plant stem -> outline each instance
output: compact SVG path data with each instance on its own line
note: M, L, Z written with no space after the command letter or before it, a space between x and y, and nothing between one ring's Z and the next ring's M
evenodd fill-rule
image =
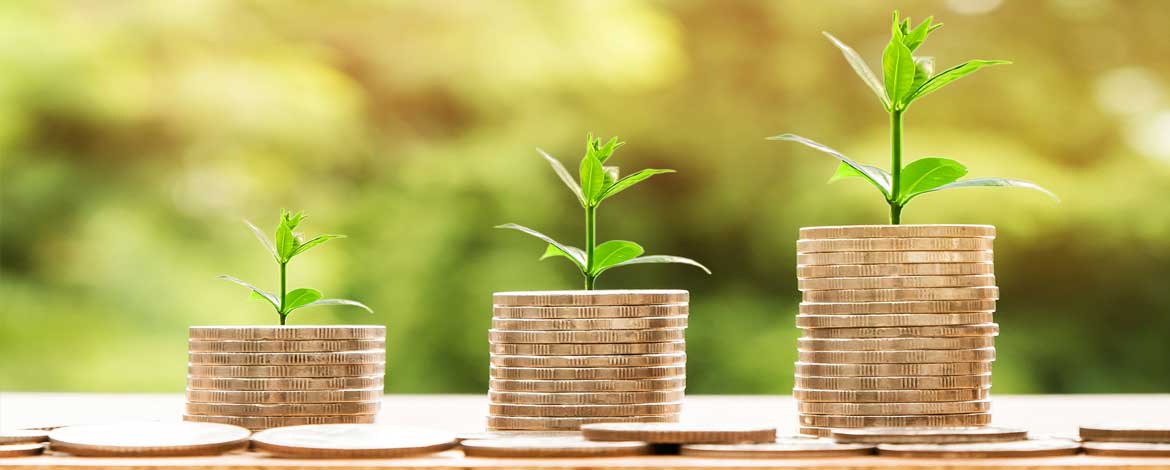
M901 193L900 188L902 164L902 142L903 110L896 110L891 113L891 168L892 180L891 197L889 201L890 207L890 223L894 225L900 224L900 220L902 207L900 200Z
M596 237L596 206L587 205L586 210L586 221L585 225L586 235L585 248L586 252L585 287L586 290L593 290L595 282L595 277L593 274L595 245Z
M285 325L286 321L286 314L284 311L284 306L286 302L286 262L280 262L280 311L278 312L280 316L280 325Z

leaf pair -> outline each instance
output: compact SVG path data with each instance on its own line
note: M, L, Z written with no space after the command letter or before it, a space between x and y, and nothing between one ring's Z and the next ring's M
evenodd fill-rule
M533 229L512 223L497 225L495 228L516 230L530 235L548 243L541 260L554 257L563 257L570 260L584 276L595 278L604 272L612 268L637 264L666 263L688 264L697 267L707 273L711 273L705 266L689 258L665 255L656 255L642 256L644 248L635 242L622 240L613 240L597 245L594 251L594 262L592 271L587 269L588 263L587 256L584 250L561 243L550 237Z
M251 284L237 278L226 275L219 275L218 279L227 280L250 289L252 298L267 301L282 316L286 316L293 311L305 307L332 305L347 305L359 307L373 313L372 309L360 302L344 299L324 299L322 292L309 288L299 288L285 293L285 306L281 305L280 299L274 294L258 288Z
M571 190L583 207L596 207L603 201L657 174L674 173L669 169L644 169L619 179L618 166L604 166L616 150L626 143L618 141L617 137L611 138L605 145L601 144L601 140L590 134L587 140L585 155L579 165L579 183L573 180L571 173L557 160L538 148L537 152L547 160L563 183Z
M301 234L293 231L305 217L302 211L294 214L282 209L281 216L275 235L275 244L267 239L262 230L249 221L244 219L245 224L250 228L258 239L271 254L278 263L288 263L292 258L332 239L345 238L345 235L327 234L320 235L307 241L303 241Z

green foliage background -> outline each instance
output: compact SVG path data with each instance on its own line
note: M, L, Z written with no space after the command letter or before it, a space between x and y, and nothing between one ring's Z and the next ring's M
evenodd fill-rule
M856 48L876 69L889 28L887 2L823 1L685 1L279 2L211 0L195 2L2 2L0 10L0 390L179 391L184 385L187 325L274 323L270 308L214 275L227 272L271 290L278 280L269 256L239 220L246 217L271 231L280 207L306 210L305 232L349 234L292 263L290 285L366 302L377 314L342 308L305 309L290 316L291 324L370 322L389 325L388 392L484 392L487 379L487 335L492 291L578 288L578 274L562 260L538 262L542 243L490 227L510 220L580 244L580 208L533 148L539 146L567 163L578 161L586 132L623 137L623 166L677 168L611 202L599 222L599 237L638 240L651 252L693 257L713 269L713 277L683 266L646 266L611 272L598 287L691 289L689 388L693 393L788 393L795 351L794 241L799 226L885 222L885 204L861 181L824 186L835 165L797 145L763 141L765 136L792 131L826 143L868 164L889 164L886 114L820 31L828 30ZM978 175L1010 175L1042 183L1063 197L1062 205L1027 190L970 190L926 195L906 213L905 223L986 223L998 225L997 272L1002 290L996 392L1153 392L1170 387L1161 359L1170 355L1170 205L1170 44L1164 33L1170 6L1160 0L902 1L903 15L934 16L947 25L924 48L942 68L972 57L1011 59L1016 64L982 72L919 103L907 116L906 159L935 155L961 159Z

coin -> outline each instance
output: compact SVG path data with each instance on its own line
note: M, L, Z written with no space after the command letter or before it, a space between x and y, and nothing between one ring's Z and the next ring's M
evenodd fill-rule
M833 429L829 428L823 428L804 426L798 427L798 431L801 435L812 436L822 438L830 437L832 435Z
M685 340L685 328L667 328L663 329L625 330L545 331L489 330L489 342L514 344L519 343L547 344L548 343L652 343Z
M991 250L993 246L993 238L972 238L936 237L934 238L851 238L829 239L801 239L797 241L797 253L880 251L978 251Z
M684 315L674 315L676 316L630 318L598 318L576 319L507 319L493 318L491 327L496 330L543 331L568 330L636 330L686 327L688 317Z
M956 389L978 387L988 387L991 383L991 374L980 375L892 377L811 377L795 376L795 387L805 389L836 390L923 390Z
M833 314L929 314L990 312L995 310L995 300L957 300L923 301L882 302L824 303L801 302L799 306L799 313L816 315Z
M385 327L372 325L352 326L301 326L287 325L275 327L241 326L193 326L189 328L189 339L224 340L372 340L376 339L385 340Z
M859 403L910 402L948 402L978 400L983 400L989 398L990 392L987 388L931 390L814 390L797 388L793 390L793 397L797 400L812 402L854 402Z
M490 367L490 376L494 378L507 379L538 380L603 380L659 378L685 376L686 368L685 366L642 367L594 368L556 368Z
M866 339L844 338L798 338L798 349L808 351L877 351L900 350L944 350L985 348L994 346L994 337L986 336L970 336L972 337L912 338L872 338Z
M491 355L490 360L491 366L508 367L544 367L559 368L570 367L574 368L591 367L644 367L678 365L686 364L686 353L679 352L666 354L609 355L597 356L520 356L496 354Z
M420 428L364 424L326 424L285 427L258 432L253 438L253 448L284 457L338 459L365 458L391 458L440 452L455 447L457 443L454 434L442 431Z
M772 426L734 425L707 425L668 423L604 423L584 425L581 429L584 439L596 441L639 441L660 444L735 444L755 442L763 443L776 441L776 428Z
M463 441L461 444L466 455L474 457L611 457L643 455L651 454L652 448L650 444L643 442L603 442L587 441L577 437L547 438L515 438Z
M949 276L972 275L986 275L994 273L994 265L990 262L979 263L949 263L893 264L861 264L797 266L798 279L829 278L879 277L890 276Z
M189 352L243 352L247 353L288 352L329 352L375 350L385 349L385 340L322 340L268 341L246 340L237 341L217 340L189 340Z
M191 402L212 403L267 404L276 403L324 403L369 401L380 400L384 392L382 387L375 388L340 390L290 391L231 391L209 390L186 390L187 400Z
M681 402L674 403L600 405L547 405L503 404L493 403L489 405L489 414L497 416L509 416L556 417L647 416L680 413L682 406Z
M189 422L220 423L233 425L255 430L292 426L330 424L369 424L375 422L375 415L371 414L343 415L293 416L221 416L184 414L183 419Z
M190 377L225 378L307 378L320 377L324 378L369 376L374 375L382 375L385 371L385 363L371 363L367 364L304 365L262 366L253 365L237 366L225 366L188 364L188 373Z
M992 251L987 250L981 251L888 251L816 253L802 254L797 255L798 266L845 265L897 264L975 263L992 262L994 258Z
M673 378L629 380L515 380L493 379L489 380L489 386L492 391L513 392L581 392L604 391L648 391L671 390L685 387L685 377L677 377Z
M685 341L674 341L672 342L640 343L593 343L571 344L530 344L495 343L489 344L489 351L493 354L517 355L554 356L577 356L620 355L677 353L686 352Z
M542 307L538 306L493 306L494 318L503 319L590 319L686 316L689 310L688 303L672 303L659 305L640 305L626 306L618 305Z
M875 452L875 447L871 445L847 444L839 444L829 440L813 439L805 437L781 438L774 442L751 444L689 444L681 446L680 455L715 458L806 458L839 457L859 455L869 455Z
M685 393L683 389L674 390L617 392L554 393L544 392L505 392L489 391L489 398L492 403L503 403L545 405L596 405L677 402L682 400Z
M997 336L999 331L998 325L994 323L968 325L944 326L893 327L887 328L822 328L805 330L804 336L811 338L865 338L958 337Z
M655 305L680 303L689 301L689 293L684 290L590 290L588 291L541 291L519 292L498 292L493 294L493 304L501 306L612 306Z
M34 444L48 441L49 432L44 430L5 430L0 432L0 445L27 444Z
M79 456L104 457L191 456L218 455L229 451L246 447L251 433L246 429L225 424L180 422L138 422L113 424L69 426L50 431L50 449Z
M807 414L820 414L862 416L955 414L986 412L990 410L990 401L965 401L963 402L890 403L840 403L798 402L798 411Z
M999 299L999 291L997 287L986 287L928 288L891 289L864 289L805 291L802 299L807 302L883 302L933 300Z
M846 377L942 376L987 374L991 372L992 367L990 362L930 363L926 364L843 364L801 363L797 362L795 366L795 374L799 376Z
M868 225L801 227L799 233L800 239L830 239L853 238L920 238L943 237L994 238L996 234L995 227L988 225L968 225L938 224L936 225Z
M1163 424L1149 425L1121 424L1123 425L1086 425L1079 428L1081 440L1090 441L1133 442L1162 443L1170 443L1170 425Z
M974 313L927 314L875 314L845 315L839 314L823 315L801 314L796 316L796 325L801 328L809 329L820 328L869 328L931 326L947 326L981 324L990 323L993 319L993 312L976 312Z
M837 290L856 289L895 289L918 288L971 287L994 286L996 280L994 274L982 274L978 275L930 276L893 276L871 277L835 277L798 279L798 290L805 291Z
M373 376L324 378L230 378L188 377L188 389L197 390L267 391L294 391L381 388L383 384L383 376L378 374Z
M823 363L930 363L991 361L995 359L995 348L981 348L979 349L935 350L866 351L798 351L798 361L802 362Z
M547 438L551 437L560 438L572 437L580 439L580 432L572 431L522 431L477 431L463 432L456 434L456 440L460 442L474 440L490 440L520 438Z
M0 445L0 458L5 458L29 456L39 455L43 453L46 447L44 443L37 443L33 444L12 444Z
M821 415L799 414L799 421L801 425L821 427L840 428L880 426L979 426L989 424L991 415L987 413L969 413L967 414L933 415L907 415L873 416Z
M936 444L1018 441L1027 439L1028 431L1021 429L987 426L981 427L903 427L848 429L838 429L833 432L834 441L845 443L874 444L915 444L919 443Z
M380 401L369 401L367 402L320 403L249 404L213 403L186 403L186 413L192 415L231 416L304 416L374 414L380 410Z
M1036 439L1005 442L948 444L878 444L878 454L897 457L944 458L992 458L1037 457L1075 455L1080 451L1081 443L1066 439Z
M1120 457L1170 457L1170 444L1166 443L1117 442L1083 442L1081 445L1085 453L1091 455L1111 456Z
M667 415L626 417L513 417L487 416L488 429L501 430L577 430L584 424L599 423L669 423L677 422L679 417L676 413Z
M307 365L380 363L385 361L385 350L368 350L366 351L354 351L319 353L222 353L192 352L188 354L190 363L194 364L217 365Z

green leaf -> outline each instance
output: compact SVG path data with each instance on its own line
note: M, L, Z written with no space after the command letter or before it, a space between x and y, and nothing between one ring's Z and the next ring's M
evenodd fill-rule
M259 228L249 221L244 218L244 222L252 231L265 248L273 255L273 257L279 261L279 256L276 249L273 244Z
M275 295L258 288L242 280L226 275L221 275L216 278L226 280L227 280L252 290L253 294L260 295L278 310L280 310L280 301Z
M611 240L598 245L594 250L593 274L597 274L611 266L636 258L644 253L644 248L634 242L621 240Z
M268 299L268 298L261 294L255 291L251 291L249 295L250 298L264 301L268 303L274 307L278 312L280 307Z
M586 260L586 253L579 248L571 246L565 246L568 252L554 245L549 244L546 249L545 253L541 256L540 260L559 256L567 258L575 262L578 260Z
M904 99L913 91L911 87L914 78L915 66L911 52L902 42L900 38L895 37L891 39L884 52L882 61L884 82L886 93L894 109L900 109Z
M882 83L857 52L853 49L836 38L828 32L822 32L842 53L854 71L880 99L885 108L890 109L891 104L883 89Z
M873 166L861 164L861 166L874 174L880 175L880 179L876 181L845 163L841 163L832 177L826 182L830 184L841 180L853 177L860 177L868 181L881 191L885 192L885 188L892 188L892 176L883 169Z
M345 305L358 307L364 309L370 313L374 311L369 307L362 303L357 301L345 299L320 299L303 306L305 307L326 306L333 305Z
M495 228L517 230L525 233L542 240L568 254L574 254L574 250L580 252L581 250L563 244L555 240L548 236L529 228L512 223L497 225ZM573 256L568 258L584 273L585 271L585 258L582 253L582 256Z
M286 263L290 260L297 247L298 242L287 219L282 218L282 222L278 227L275 235L276 247L279 262Z
M537 148L537 152L548 161L557 175L563 182L573 193L577 198L583 207L587 204L581 188L561 162L553 158L541 149Z
M638 264L654 264L663 263L686 264L697 267L710 275L711 271L701 264L694 260L682 257L665 255L651 255L649 256L643 256L635 258L616 264L607 267L599 271L597 274L613 268Z
M298 255L316 246L324 243L332 239L345 238L347 237L345 235L335 234L323 234L298 245L290 257Z
M972 73L984 67L1005 64L1009 64L1012 62L999 60L972 60L950 68L932 77L916 89L906 98L905 105L933 92L952 82Z
M319 291L308 288L298 288L287 293L285 297L285 307L282 313L287 314L297 309L305 306L322 298L323 296Z
M606 145L598 147L595 147L595 156L601 163L605 163L613 154L616 150L618 148L625 144L625 142L619 142L618 137L614 136L608 141ZM600 139L596 142L600 143Z
M792 134L783 134L766 138L769 140L776 140L791 141L799 143L827 154L837 159L843 163L851 167L867 179L878 188L888 200L891 193L891 186L889 174L879 168L867 165L860 164L852 160L835 150L814 141Z
M911 89L916 90L924 83L928 80L933 73L934 61L933 57L915 57L915 72Z
M959 162L950 159L934 157L929 157L913 161L904 167L902 171L900 185L900 202L904 203L916 195L956 181L967 174L967 168Z
M933 16L927 18L915 28L912 30L904 32L903 42L910 51L912 52L918 48L925 40L928 34L931 30L931 24L933 20Z
M580 179L582 192L585 199L589 205L595 205L599 196L604 190L604 170L600 161L592 155L587 155L582 159L580 167Z
M995 177L985 177L955 182L936 187L932 189L920 192L913 196L949 189L969 187L1017 187L1035 190L1046 194L1058 202L1060 201L1059 197L1052 192L1036 184L1026 181Z
M630 187L655 175L661 174L674 173L676 170L668 169L643 169L622 178L618 180L607 188L598 198L598 202L602 201L619 193Z

